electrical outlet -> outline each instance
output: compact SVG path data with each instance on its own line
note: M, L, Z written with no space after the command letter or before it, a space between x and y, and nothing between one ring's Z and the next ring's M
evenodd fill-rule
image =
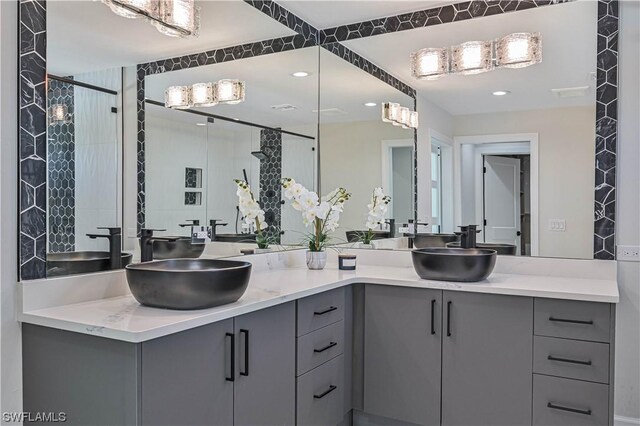
M550 219L549 222L549 230L552 231L561 232L565 232L566 230L566 221L563 219Z
M616 260L625 261L640 262L640 246L622 245L617 245L617 251Z

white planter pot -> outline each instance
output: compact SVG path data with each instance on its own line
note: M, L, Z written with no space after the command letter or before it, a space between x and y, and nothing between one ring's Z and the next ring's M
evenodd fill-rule
M373 244L374 243L368 244L366 244L362 242L360 242L356 247L356 248L363 249L373 249L375 248Z
M315 252L311 251L306 251L306 264L310 270L322 270L326 265L327 259L327 255L326 251Z
M268 253L272 252L272 248L255 248L254 250L254 254L257 254Z

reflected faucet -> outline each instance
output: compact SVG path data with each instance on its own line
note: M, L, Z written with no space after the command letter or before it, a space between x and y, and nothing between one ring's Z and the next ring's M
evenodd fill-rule
M141 250L140 261L143 262L148 262L153 260L153 241L175 241L179 239L179 237L154 237L153 235L154 231L162 232L167 230L161 229L141 229L140 240L140 252Z
M215 241L216 240L217 232L217 227L219 226L223 226L221 227L227 226L227 223L223 223L218 219L211 219L210 222L210 226L212 229L211 241Z
M98 227L99 230L108 230L109 234L86 234L86 236L92 239L103 238L107 238L109 243L110 265L111 270L122 268L122 232L120 227Z
M409 226L413 225L413 231L410 233L404 235L408 236L408 248L411 248L410 249L414 247L414 240L418 233L418 226L422 225L423 226L428 226L428 222L425 222L415 221L412 219L408 219Z
M391 238L395 238L395 231L396 233L395 224L395 219L391 218L390 219L386 219L384 222L389 225L389 237Z
M481 232L481 230L477 230L478 225L468 225L466 226L460 226L461 231L454 233L461 237L460 246L465 249L476 248L476 234Z
M195 226L199 226L200 224L200 220L198 219L189 219L184 221L189 223L187 223L179 224L178 226L182 228Z

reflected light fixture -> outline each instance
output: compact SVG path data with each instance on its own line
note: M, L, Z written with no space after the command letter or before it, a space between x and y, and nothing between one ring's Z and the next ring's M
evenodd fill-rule
M200 20L199 9L194 0L102 0L113 12L120 16L127 18L142 18L149 21L162 33L169 36L180 37L197 37L199 32L199 24Z
M67 105L63 104L53 104L49 109L48 115L49 121L49 125L56 125L71 124L71 117L69 113L68 114L68 109Z
M419 115L417 111L411 111L410 113L408 127L413 129L417 129L419 126Z
M245 82L234 79L224 79L217 82L213 85L214 102L222 104L236 104L245 101Z
M411 54L410 58L411 64L411 69L413 77L419 79L434 80L448 73L449 73L449 48L425 48Z
M400 126L405 129L417 129L419 122L418 113L409 109L410 108L403 107L399 104L391 102L382 103L382 121L391 123L395 126Z
M400 126L405 129L408 129L409 119L410 115L410 111L409 109L405 107L401 107L400 110L398 120L391 123L395 126Z
M191 105L191 86L170 86L165 91L165 106L169 108L180 109L188 109Z
M513 33L496 40L496 67L521 68L542 62L542 52L541 37L540 33Z
M494 64L492 60L492 51L493 41L470 41L451 47L451 72L465 75L483 73L494 69Z
M214 98L214 92L213 83L196 83L191 86L191 106L208 107L218 105Z
M382 122L390 122L392 123L398 121L400 116L400 106L398 103L386 102L388 103L383 103L382 108Z
M303 71L299 71L291 74L294 77L299 77L297 78L306 77L310 75L308 72Z

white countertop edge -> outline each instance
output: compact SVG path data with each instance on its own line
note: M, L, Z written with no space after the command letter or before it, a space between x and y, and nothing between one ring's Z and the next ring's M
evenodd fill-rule
M606 303L619 303L619 295L617 290L608 294L578 293L571 291L554 290L552 291L529 288L500 287L490 283L465 283L419 280L408 280L355 276L353 277L308 288L246 304L236 302L205 310L211 312L197 317L181 320L177 318L173 323L166 324L140 331L132 331L110 328L106 325L84 323L56 318L46 315L52 308L19 313L17 318L20 322L75 332L134 343L139 343L256 311L352 284L373 284L438 289L456 291L529 297L535 297ZM119 299L131 299L127 295L104 299L104 301ZM67 305L59 308L66 308L92 302L83 302L77 304ZM199 311L184 311L192 314ZM590 280L595 281L609 282L604 280Z

